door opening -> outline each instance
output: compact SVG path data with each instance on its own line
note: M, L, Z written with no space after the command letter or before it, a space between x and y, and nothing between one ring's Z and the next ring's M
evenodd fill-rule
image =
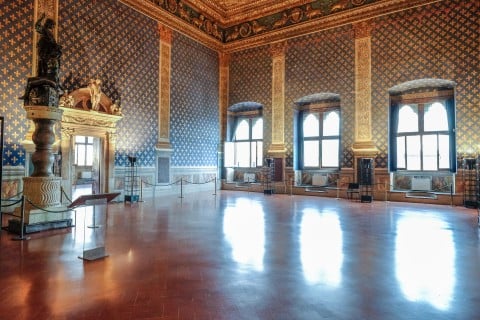
M72 196L75 200L79 195L100 193L100 173L101 139L97 137L77 135L73 137L74 144L73 149L74 156L73 171Z

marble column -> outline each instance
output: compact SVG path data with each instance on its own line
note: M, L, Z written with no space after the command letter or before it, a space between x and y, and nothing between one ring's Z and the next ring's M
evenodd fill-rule
M272 142L268 150L268 155L275 157L284 158L286 153L284 137L285 124L284 126L285 116L285 55L287 44L286 42L273 43L270 47L272 58L272 135Z
M372 137L372 99L371 76L371 33L372 25L366 21L354 25L355 37L355 141L352 148L355 155L374 157L378 152Z
M220 126L219 135L219 144L217 150L217 178L224 178L225 176L223 172L224 162L224 143L226 138L227 122L227 112L229 101L229 71L230 55L225 53L220 52L219 55L219 122Z
M158 120L158 140L156 145L157 165L156 163L157 177L156 182L161 183L167 183L171 181L170 164L171 155L173 150L170 141L170 97L171 75L171 56L172 34L172 30L162 24L158 23L159 41L159 97Z
M375 145L372 134L372 102L371 73L371 37L372 23L368 21L364 21L354 25L355 39L355 140L352 149L354 156L354 168L355 180L359 181L360 174L359 171L361 158L375 159L379 151Z
M75 173L72 169L73 159L74 155L72 151L71 153L74 143L73 144L74 129L72 128L62 126L61 131L61 141L60 145L61 155L61 168L62 186L68 197L72 200L72 185L74 178Z
M169 132L170 120L170 90L171 68L171 52L172 30L161 24L159 24L158 29L160 37L159 71L159 98L158 121L158 136L157 149L171 149Z
M114 172L115 152L116 148L117 136L116 129L111 129L105 133L104 153L106 158L104 160L105 168L104 177L105 187L106 185L105 192L112 192L115 190L114 177Z

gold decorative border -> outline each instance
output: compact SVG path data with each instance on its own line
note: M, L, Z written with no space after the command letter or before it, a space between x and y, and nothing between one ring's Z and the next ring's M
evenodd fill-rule
M401 11L411 8L423 6L433 3L442 1L444 0L388 0L336 13L317 19L278 29L274 31L262 33L262 34L224 44L222 49L226 52L234 52L269 44L269 43L288 39L333 28L352 23L371 19L380 16L390 14L394 12Z
M210 48L218 51L222 51L222 42L218 39L207 34L195 26L168 12L162 9L156 5L148 1L142 0L120 0L120 2L159 22L172 29L183 34L188 37L193 39Z
M246 20L256 19L262 17L294 7L314 2L311 0L286 0L282 1L274 0L258 0L227 8L218 3L218 1L212 0L197 1L185 0L185 3L198 10L218 21L219 24L226 27L232 26Z
M285 111L284 113L285 105L285 55L287 46L286 42L277 43L271 44L270 49L272 57L272 145L280 145L284 150L284 123Z
M227 115L227 111L229 100L229 95L228 97L229 89L229 77L230 71L229 67L230 59L230 54L219 53L219 114L220 132L220 136L222 140L226 135Z
M159 94L158 126L159 130L158 135L158 142L157 147L160 145L169 145L170 133L170 97L171 63L171 53L172 31L171 29L159 23L158 25L159 39Z
M315 16L315 19L291 25L280 25L274 30L270 31L254 32L256 35L249 36L245 38L235 37L235 40L225 44L219 38L215 38L213 34L209 34L197 26L168 11L163 9L149 1L141 0L119 0L124 4L150 17L214 50L230 53L269 44L275 42L341 26L352 23L371 19L380 16L416 7L424 6L433 3L444 1L445 0L385 0L344 10L337 12L332 9L332 13L322 17ZM238 33L243 32L247 32L244 25L248 24L252 29L263 27L252 25L255 20L251 20L243 24L236 26ZM191 5L202 10L202 4Z
M371 46L370 37L365 37L363 38L355 39L355 108L355 142L364 141L372 141L372 133L371 98Z

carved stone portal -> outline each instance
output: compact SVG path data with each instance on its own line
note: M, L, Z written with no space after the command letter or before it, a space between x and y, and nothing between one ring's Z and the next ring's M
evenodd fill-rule
M90 81L88 86L75 90L63 96L60 100L60 108L63 112L62 119L62 130L61 149L62 161L61 165L62 181L62 185L66 193L71 196L72 187L75 173L72 169L74 162L74 136L92 136L100 139L98 190L101 193L114 191L114 164L116 144L116 130L117 122L123 118L120 107L102 92L100 87L101 81L96 79Z

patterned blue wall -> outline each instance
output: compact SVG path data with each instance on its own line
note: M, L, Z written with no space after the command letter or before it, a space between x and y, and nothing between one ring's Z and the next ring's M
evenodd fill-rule
M229 80L230 84L229 101L229 105L233 105L240 102L251 101L259 103L263 105L263 114L264 126L263 130L264 136L263 140L264 150L264 155L266 155L272 140L272 109L271 105L272 95L272 59L269 46L263 46L259 48L249 49L244 51L233 53L231 57Z
M59 1L58 41L63 47L63 53L60 77L63 87L69 91L86 85L89 79L94 77L103 80L102 90L122 107L124 118L119 124L117 144L116 165L125 165L126 154L133 154L137 156L139 165L153 167L155 158L155 145L157 140L158 72L158 38L156 22L114 0L95 1L91 0L72 1L74 0ZM17 98L23 94L27 77L31 76L33 23L33 1L9 0L0 2L0 71L0 115L5 117L5 148L3 165L18 166L25 164L25 151L21 145L29 126L22 101Z
M355 84L354 77L355 48L353 31L351 26L345 26L293 39L288 41L288 50L286 54L286 78L285 93L286 97L285 112L285 141L287 149L287 166L293 166L293 106L295 101L307 95L323 92L332 92L341 95L341 119L342 123L341 142L341 167L353 167L353 153L351 149L354 139L355 106L354 97Z
M178 33L174 33L172 44L171 102L170 140L173 147L172 162L173 166L205 167L217 165L217 148L219 140L218 83L218 56L216 52L209 49Z
M406 81L424 78L438 78L455 81L457 85L456 89L457 153L460 157L465 153L472 154L479 151L480 131L480 95L478 94L480 86L479 76L480 72L480 1L451 0L432 4L427 6L404 11L375 19L375 28L372 33L372 85L373 135L380 152L376 160L376 167L387 167L388 131L388 107L389 103L388 88Z
M23 140L28 129L28 123L26 119L26 113L23 107L23 101L18 99L23 93L27 79L31 74L32 50L32 23L30 23L33 15L33 1L27 0L8 0L0 2L0 116L5 117L5 147L3 161L3 165L12 166L24 165L25 159L25 151L20 143Z
M92 0L60 0L59 33L59 43L65 47L62 62L63 86L70 90L83 86L93 77L101 79L103 92L121 105L124 117L118 124L117 150L115 164L121 166L126 165L126 155L136 155L138 166L153 166L155 162L155 146L157 141L158 127L158 71L159 39L156 22L122 4L115 0L96 1Z

